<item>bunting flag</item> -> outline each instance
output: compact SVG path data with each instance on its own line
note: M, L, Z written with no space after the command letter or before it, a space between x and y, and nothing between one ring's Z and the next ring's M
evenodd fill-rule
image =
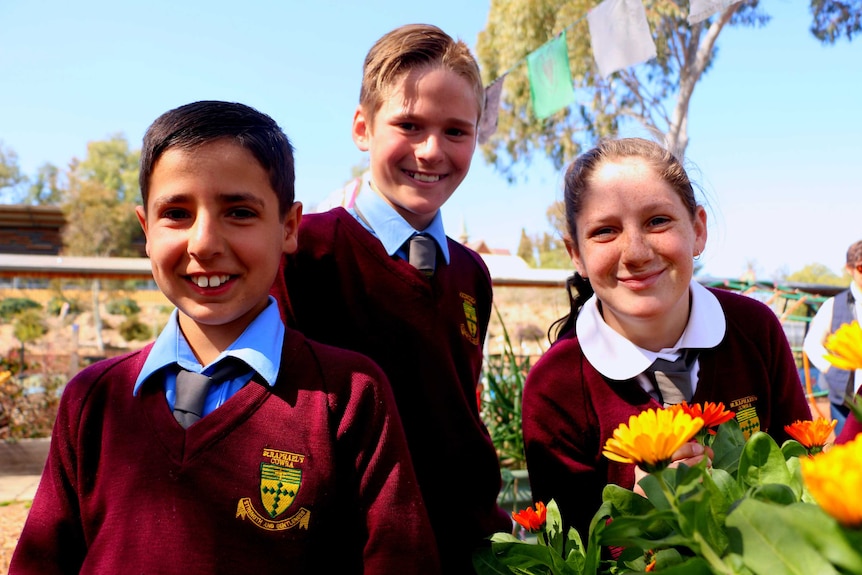
M498 122L499 108L503 85L507 73L505 73L485 88L485 103L481 121L478 130L478 140L479 144L485 144L496 131Z
M688 21L691 26L702 21L732 5L741 0L691 0Z
M569 63L565 29L560 35L545 44L527 56L528 74L534 112L537 118L543 119L568 106L574 99L574 92Z
M605 0L587 14L587 18L591 37L591 45L594 57L601 75L606 78L617 71L656 57L656 48L648 24L644 7L641 0Z

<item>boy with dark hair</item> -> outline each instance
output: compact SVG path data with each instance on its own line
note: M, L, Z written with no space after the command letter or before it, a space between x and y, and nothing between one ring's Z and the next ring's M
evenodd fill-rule
M312 342L283 324L275 300L268 294L284 254L295 252L302 205L294 200L293 148L279 126L268 116L241 104L207 101L185 105L159 116L144 136L140 176L143 205L137 208L156 282L177 309L155 342L142 349L86 367L69 383L63 395L42 480L11 563L10 573L262 573L439 573L436 550L394 402L383 372L365 356Z
M445 235L440 209L467 175L476 144L478 125L484 102L484 91L477 63L466 45L433 26L418 24L399 27L380 38L366 55L359 105L354 113L352 134L358 148L370 154L370 167L344 206L303 218L298 252L285 258L284 274L273 288L289 321L311 338L366 354L381 366L391 382L421 489L434 528L444 574L473 573L471 553L496 531L512 530L512 519L496 503L501 484L499 460L477 407L476 395L492 301L492 286L487 268L479 255Z

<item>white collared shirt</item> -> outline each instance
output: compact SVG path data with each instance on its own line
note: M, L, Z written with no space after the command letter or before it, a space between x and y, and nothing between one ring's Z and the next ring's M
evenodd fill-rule
M679 358L679 349L688 348L707 349L715 347L723 340L726 330L726 318L720 304L715 296L695 280L690 281L691 309L687 326L674 346L655 352L639 347L617 332L606 323L598 308L598 301L595 295L588 299L578 314L575 328L580 345L587 360L604 376L613 380L626 380L635 378L647 392L654 393L654 387L648 378L643 374L658 357L673 361ZM699 362L695 361L692 367L692 392L696 391Z

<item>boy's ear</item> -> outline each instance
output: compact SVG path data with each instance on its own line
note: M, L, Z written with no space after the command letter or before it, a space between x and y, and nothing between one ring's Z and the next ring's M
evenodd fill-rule
M150 256L149 251L148 230L147 226L146 213L143 206L139 205L135 207L135 211L136 215L144 233L146 241L145 246L147 256Z
M370 125L360 104L356 109L353 120L352 129L352 136L356 145L361 151L365 152L369 150Z
M291 254L296 252L298 248L298 232L302 214L302 202L295 201L285 216L283 222L284 235L283 242L283 253L287 254Z

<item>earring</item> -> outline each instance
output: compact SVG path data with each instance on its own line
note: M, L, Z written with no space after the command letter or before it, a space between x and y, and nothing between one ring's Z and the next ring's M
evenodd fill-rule
M698 251L693 257L694 260L696 261L700 261L702 252Z

